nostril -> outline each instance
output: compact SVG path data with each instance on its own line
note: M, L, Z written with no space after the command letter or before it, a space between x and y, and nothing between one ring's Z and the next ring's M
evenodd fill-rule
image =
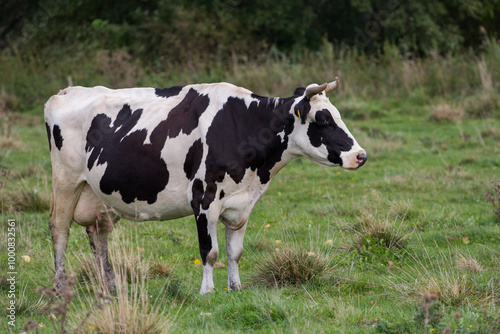
M362 166L367 160L367 156L366 153L361 153L357 155L357 159L358 161L357 160L358 167Z
M367 160L367 156L366 153L360 153L362 154L358 154L357 157L358 160L366 161Z

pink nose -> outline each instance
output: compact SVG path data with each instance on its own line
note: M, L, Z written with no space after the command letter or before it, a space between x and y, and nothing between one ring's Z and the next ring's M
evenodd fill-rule
M366 163L367 159L367 154L364 152L360 153L359 153L356 158L357 158L357 162L358 168L362 166Z

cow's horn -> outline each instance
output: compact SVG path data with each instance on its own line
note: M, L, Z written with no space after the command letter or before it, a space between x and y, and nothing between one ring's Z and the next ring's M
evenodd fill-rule
M308 87L305 92L306 97L309 99L313 96L321 92L326 88L328 84L326 83L323 84L319 86Z
M334 90L338 87L339 81L340 81L338 77L336 77L334 81L328 84L326 88L325 93L326 94Z

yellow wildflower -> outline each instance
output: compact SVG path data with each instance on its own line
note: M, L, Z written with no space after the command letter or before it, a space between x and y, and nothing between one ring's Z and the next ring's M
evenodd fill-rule
M276 245L277 244L281 243L281 240L275 240Z
M197 260L194 260L194 264L197 265L201 264L201 261L199 259L195 259Z
M29 262L31 261L30 256L26 255L22 255L21 257L25 262Z

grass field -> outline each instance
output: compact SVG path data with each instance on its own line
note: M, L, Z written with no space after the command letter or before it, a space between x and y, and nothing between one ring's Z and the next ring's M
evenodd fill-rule
M240 264L243 293L226 293L227 276L223 225L219 224L220 261L215 272L216 294L198 295L202 275L195 222L192 217L165 222L137 223L121 220L111 235L111 258L116 271L125 275L108 304L100 295L92 271L92 259L84 227L73 224L68 249L69 272L77 273L74 298L68 306L66 326L72 331L93 333L232 332L299 333L440 333L448 326L452 333L498 333L500 329L500 221L483 195L493 191L492 180L500 178L500 123L497 110L477 116L455 107L457 100L482 99L497 83L496 78L483 80L476 72L478 86L487 92L455 98L425 100L422 90L414 89L403 98L387 93L381 98L351 92L354 86L347 84L341 96L331 95L332 102L339 107L348 127L369 156L367 164L357 172L317 166L305 159L294 160L279 173L252 213L245 239L245 251ZM9 305L9 293L7 243L8 219L16 219L17 281L16 327L9 326L3 314L0 330L4 333L19 333L28 319L37 320L39 333L55 333L62 317L53 309L46 311L47 302L34 289L39 286L51 286L54 273L49 229L50 160L42 114L42 99L27 106L24 113L11 114L2 124L0 160L1 175L0 184L2 216L0 234L0 290L2 310ZM282 265L298 268L318 268L302 282L270 275ZM265 88L266 94L281 83L278 79ZM237 68L232 74L246 71L247 78L252 70Z

